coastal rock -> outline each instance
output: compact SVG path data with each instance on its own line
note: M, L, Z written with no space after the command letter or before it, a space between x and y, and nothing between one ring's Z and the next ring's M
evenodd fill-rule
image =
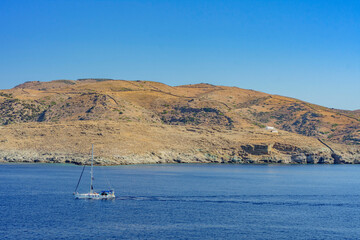
M305 154L302 154L298 155L292 155L291 157L291 161L294 163L303 164L308 163L307 160L307 156Z

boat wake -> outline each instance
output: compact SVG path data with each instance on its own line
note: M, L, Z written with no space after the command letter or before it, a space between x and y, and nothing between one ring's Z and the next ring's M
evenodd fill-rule
M126 196L116 197L116 200L127 201L154 201L177 202L207 203L240 204L263 205L292 206L303 206L324 207L328 206L337 207L360 207L360 204L355 201L360 197L357 195L310 195L239 195L228 196L220 195L218 196ZM344 203L344 197L349 200ZM335 201L338 197L339 201Z

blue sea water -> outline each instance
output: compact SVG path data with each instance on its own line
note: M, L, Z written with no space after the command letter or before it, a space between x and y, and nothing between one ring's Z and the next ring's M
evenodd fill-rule
M179 164L175 165L145 165L102 167L95 167L95 190L110 185L116 190L116 200L75 200L72 195L82 168L82 166L41 164L2 164L0 170L0 239L360 239L360 166L354 165L194 165ZM85 172L80 188L81 193L89 190L89 167Z

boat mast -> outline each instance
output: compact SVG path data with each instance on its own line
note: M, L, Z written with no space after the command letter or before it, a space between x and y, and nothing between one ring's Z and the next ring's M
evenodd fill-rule
M92 195L93 191L93 165L94 151L94 146L92 143L92 152L91 167L91 179L90 192Z

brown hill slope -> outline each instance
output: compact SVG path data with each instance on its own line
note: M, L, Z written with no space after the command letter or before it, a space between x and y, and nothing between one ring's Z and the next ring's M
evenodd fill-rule
M12 89L0 91L0 132L4 159L8 161L30 158L34 160L54 159L55 152L64 161L64 156L74 162L81 162L88 149L89 141L97 142L98 156L111 163L182 161L221 162L235 161L246 162L258 161L269 162L333 162L339 161L328 148L316 139L321 138L336 149L338 155L343 154L351 162L355 161L360 141L360 118L356 112L330 109L295 99L232 87L218 86L200 84L172 87L158 82L99 79L61 80L47 82L29 82L19 85ZM265 125L272 126L283 131L274 134L265 129Z

